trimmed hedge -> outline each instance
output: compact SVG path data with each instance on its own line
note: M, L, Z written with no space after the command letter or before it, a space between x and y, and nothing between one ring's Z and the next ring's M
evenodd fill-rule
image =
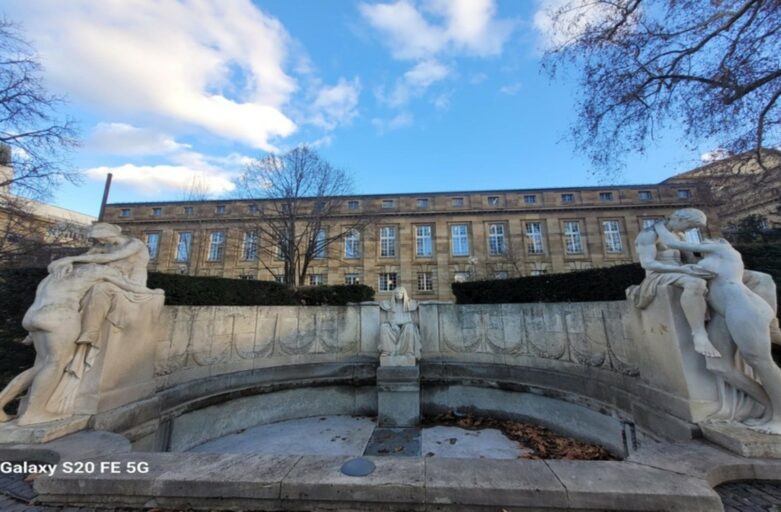
M232 279L213 277L194 276L160 273L150 273L147 284L149 288L161 288L166 291L166 305L189 305L206 306L213 305L236 306L267 305L293 305L297 304L293 290L288 286L272 281L263 281Z
M573 272L508 279L453 283L452 288L458 304L526 303L531 302L582 302L626 299L625 290L629 285L641 282L644 276L644 271L639 264L627 264L604 268L591 269Z
M345 305L352 302L372 301L374 298L374 289L365 285L331 285L329 286L319 286L303 287L296 289L294 293L297 303L304 305Z

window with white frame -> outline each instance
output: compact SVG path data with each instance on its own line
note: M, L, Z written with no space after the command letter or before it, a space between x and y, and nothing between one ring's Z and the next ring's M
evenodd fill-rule
M681 189L677 191L677 197L680 199L689 199L691 194L690 195L690 190L686 189Z
M226 211L226 209L225 205L217 205L215 208L215 214L224 214Z
M614 200L613 199L613 193L611 192L601 192L600 191L599 196L600 201L606 202Z
M274 278L275 282L282 284L286 284L286 276L283 274L274 274Z
M613 220L607 220L602 222L603 228L603 233L605 241L605 245L607 253L619 253L623 252L623 245L621 237L619 221Z
M396 257L396 226L384 226L380 228L380 257Z
M469 256L470 252L469 247L469 243L468 224L453 224L450 226L451 230L451 252L452 256Z
M256 278L256 276L252 274L240 274L239 277L239 279L244 280L255 280Z
M638 194L638 198L643 201L653 200L652 199L652 192L650 191L639 191Z
M581 236L580 221L565 221L564 224L565 249L567 254L582 254L583 252Z
M434 290L433 283L433 272L417 272L417 290L421 292L430 292Z
M357 200L349 200L347 204L348 208L354 210L359 208L360 204L361 203Z
M258 205L254 204L250 204L249 206L248 204L248 213L252 215L258 214L260 210Z
M418 198L416 202L418 208L428 208L429 206L429 199L427 198Z
M194 212L194 208L190 206L187 206L183 208L183 211L186 216L192 216Z
M361 257L361 246L360 233L356 230L352 230L347 233L344 239L344 258L355 259Z
M505 225L500 223L489 224L488 245L490 255L501 255L506 252L505 233Z
M561 202L564 203L570 203L574 202L574 194L570 193L563 193L565 194L561 194Z
M454 207L463 207L464 205L464 198L462 197L455 197L451 199L451 205Z
M346 285L356 285L360 284L360 275L361 274L352 272L350 273L345 273L345 277L344 281Z
M162 208L158 207L154 208L152 208L152 216L156 217L160 217L162 213Z
M419 225L415 227L416 256L421 257L428 257L432 256L432 229L430 225Z
M384 199L381 204L382 208L394 208L395 206L395 200L391 199Z
M393 272L386 273L380 273L378 277L378 288L380 292L389 292L395 290L397 283L397 273Z
M314 258L322 259L326 257L327 248L326 237L326 232L323 228L317 231L314 241L314 248L313 252Z
M527 247L527 254L544 254L544 248L542 232L542 226L540 222L528 222L525 224Z
M317 273L313 274L309 274L309 286L320 286L326 284L326 275L321 273Z
M122 217L130 217L131 211L129 208L124 208L120 210L120 212L119 216Z
M146 244L149 254L150 259L152 260L156 259L158 255L159 247L160 233L146 233Z
M242 259L246 261L257 261L258 235L256 231L245 231L243 235L242 250Z
M189 261L190 255L190 250L192 239L192 232L179 232L178 234L177 247L175 257L176 262L185 262Z
M649 229L653 229L654 225L658 222L662 220L661 218L653 217L649 217L645 218L641 218L641 228L644 230Z
M684 232L684 235L687 242L692 243L696 243L698 244L702 242L703 237L700 228L693 228Z
M279 259L284 259L288 249L287 245L287 239L288 235L284 232L280 232L276 247L276 257Z
M509 272L507 271L495 271L493 274L494 279L501 280L510 278L509 277Z
M529 194L531 195L525 195L523 196L523 200L524 204L535 204L537 201L537 196L535 195Z
M500 204L500 197L498 196L488 196L487 198L487 202L489 206L499 206Z
M210 238L210 243L208 257L208 261L220 261L222 258L224 250L224 232L220 231L216 231L211 233Z

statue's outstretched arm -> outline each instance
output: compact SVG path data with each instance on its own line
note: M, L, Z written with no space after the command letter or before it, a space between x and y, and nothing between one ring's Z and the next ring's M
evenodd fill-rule
M654 228L659 237L665 245L671 248L679 250L706 253L712 253L717 251L720 245L706 242L704 243L695 243L683 241L681 240L670 232L663 223L657 223Z

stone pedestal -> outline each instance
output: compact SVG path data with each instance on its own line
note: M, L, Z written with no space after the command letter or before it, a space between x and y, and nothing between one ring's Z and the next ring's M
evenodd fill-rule
M418 366L380 366L377 370L378 412L378 426L383 427L414 427L420 422L420 374Z
M770 458L781 458L781 436L764 434L750 429L740 424L720 423L711 423L709 424L700 424L703 435L706 439L720 446L745 457Z
M45 443L58 438L83 430L87 428L89 423L90 415L77 415L66 418L49 422L30 425L20 426L16 424L16 420L6 423L0 424L0 443L6 444L11 443L34 444Z
M630 308L632 336L636 340L637 360L641 379L653 388L669 395L669 400L660 400L672 414L688 422L697 423L704 421L719 408L718 383L714 374L707 370L705 357L695 352L690 329L680 305L681 290L671 286L659 286L654 300L644 309Z

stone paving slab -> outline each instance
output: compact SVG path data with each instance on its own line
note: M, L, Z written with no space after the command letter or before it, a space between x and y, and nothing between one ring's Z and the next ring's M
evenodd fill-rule
M636 464L616 461L581 461L547 460L546 463L566 489L569 506L574 509L657 510L689 512L710 512L721 510L721 500L707 483L701 480Z
M567 508L568 503L566 490L544 461L489 460L429 458L426 461L426 503L441 505L445 504L500 507L504 506L523 507L539 506Z

